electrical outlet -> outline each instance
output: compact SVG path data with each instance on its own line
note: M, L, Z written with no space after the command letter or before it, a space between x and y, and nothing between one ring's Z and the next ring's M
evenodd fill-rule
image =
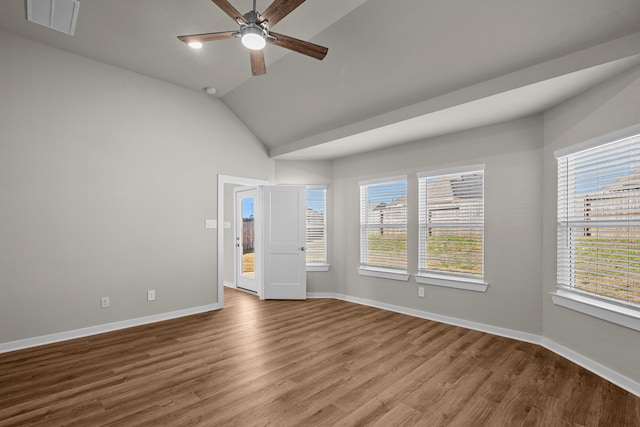
M107 295L106 297L101 297L101 307L102 309L109 308L110 306L110 299Z
M418 296L421 297L425 297L425 291L424 287L418 287Z
M155 301L156 297L156 295L155 290L148 290L147 293L147 300L150 301Z

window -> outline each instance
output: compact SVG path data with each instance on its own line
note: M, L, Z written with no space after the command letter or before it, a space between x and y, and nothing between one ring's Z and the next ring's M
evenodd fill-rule
M312 271L328 271L327 256L327 234L326 211L326 187L322 186L308 186L306 192L306 254L307 270Z
M384 180L361 182L360 187L360 274L369 275L401 280L408 280L407 270L407 182L406 177L397 177Z
M640 324L640 262L640 134L636 128L636 133L621 139L608 138L608 142L584 150L561 156L556 153L558 170L557 243L557 291L553 302L619 323L610 314L600 315L590 309L583 310L577 307L582 303L590 304L601 314L606 310L624 314L624 323L629 321L629 314L637 319L635 325L625 325L637 329Z
M484 273L483 243L484 227L484 165L460 169L418 174L419 196L419 273L416 277L417 282L481 291L486 291L486 285L483 281Z

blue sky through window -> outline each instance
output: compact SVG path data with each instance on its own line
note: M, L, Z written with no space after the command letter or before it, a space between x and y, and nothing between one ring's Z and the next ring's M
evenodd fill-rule
M311 209L318 212L323 213L325 209L324 196L325 188L308 188L306 191L306 205L307 209Z
M255 202L254 197L248 197L242 199L242 218L245 219L253 218L254 216L254 206Z
M407 181L397 181L388 183L374 184L369 185L367 190L368 200L367 199L368 204L386 203L388 204L402 196L407 194Z

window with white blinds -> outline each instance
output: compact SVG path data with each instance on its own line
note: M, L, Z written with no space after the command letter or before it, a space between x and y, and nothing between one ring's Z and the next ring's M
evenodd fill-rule
M430 273L477 278L482 278L484 274L483 267L484 203L484 167L480 165L469 168L431 173L418 174L419 186L419 272Z
M640 310L640 134L632 136L557 158L558 165L557 248L557 275L558 289Z
M384 181L364 182L360 183L360 261L361 267L371 267L406 271L407 267L407 182L406 177L396 177Z
M326 187L314 186L309 186L306 190L306 261L307 265L327 265L327 234L326 211Z

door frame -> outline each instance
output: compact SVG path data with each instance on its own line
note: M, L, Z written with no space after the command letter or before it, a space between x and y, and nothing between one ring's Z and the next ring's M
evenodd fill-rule
M217 211L218 224L217 231L217 271L218 287L217 291L218 301L218 306L223 309L224 305L224 219L225 184L233 184L249 186L269 185L269 181L266 180L224 175L218 174L218 187L217 200L218 204Z

